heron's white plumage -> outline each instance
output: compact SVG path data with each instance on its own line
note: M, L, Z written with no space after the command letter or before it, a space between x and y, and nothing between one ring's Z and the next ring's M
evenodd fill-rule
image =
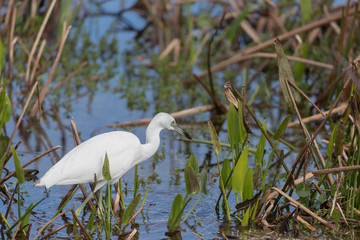
M133 133L122 131L117 131L106 133L93 137L77 146L69 152L42 177L35 185L37 187L45 186L47 189L54 185L80 184L83 183L94 182L96 174L97 183L95 191L101 187L106 183L102 174L102 169L106 152L108 156L111 176L111 184L115 183L117 180L131 168L142 161L146 160L154 154L158 148L160 143L160 133L162 129L165 129L177 131L191 139L188 134L175 124L174 118L168 114L164 113L159 113L153 118L148 127L146 133L146 144L141 144L138 138Z

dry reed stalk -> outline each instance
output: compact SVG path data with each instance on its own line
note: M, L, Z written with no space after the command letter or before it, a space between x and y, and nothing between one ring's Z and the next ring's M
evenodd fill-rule
M30 53L28 60L27 68L26 73L25 83L28 84L30 79L29 80L30 74L30 69L32 60L35 53L35 51L42 35L46 25L54 8L57 1L52 1L47 11L44 19L42 23L36 38Z
M15 5L12 11L8 11L12 13L11 23L9 39L9 63L8 68L9 74L9 78L12 79L12 75L13 73L12 68L14 57L14 46L15 42L13 41L14 39L14 34L16 18L17 9Z
M284 34L279 35L277 38L281 41L285 40L298 34L309 31L315 28L320 27L329 23L330 22L335 21L342 18L342 11L337 11L329 16L325 17L313 22L306 25L290 31ZM242 59L243 56L249 54L254 53L264 48L271 46L273 43L273 38L260 44L246 48L234 54L234 56L227 59L212 67L211 72L213 73L223 69L228 66L237 62ZM208 75L208 71L205 71L198 75L201 79L202 78ZM355 13L355 9L350 9L347 16L351 16Z
M70 26L66 28L65 29L66 25L64 25L64 29L63 34L61 38L61 42L60 45L59 50L56 57L50 73L46 82L43 88L40 93L39 99L37 104L34 104L32 109L30 113L30 116L34 116L35 113L38 107L38 103L40 105L41 105L47 91L54 76L56 68L58 64L59 63L63 48L70 30L71 28L71 26Z
M74 209L72 208L70 209L72 213L74 218L75 218L75 220L80 227L80 228L84 234L83 235L85 238L90 240L91 239L92 239L91 235L87 232L85 227L84 226L80 221L76 215Z
M330 228L335 231L337 231L337 228L333 225L325 220L318 216L309 209L299 202L295 200L291 197L281 190L275 187L271 187L271 189L277 192L291 202L300 209L307 213L308 214L312 217L320 222L326 226Z
M40 240L44 239L48 239L48 238L61 230L66 227L67 227L67 224L65 224L52 231L46 235L41 238L40 239Z
M318 231L318 230L306 221L301 217L300 216L296 216L296 219L301 223L305 225L309 230L314 232Z
M137 230L138 229L134 228L131 233L126 239L126 240L130 240L133 239L133 238L137 232Z
M333 109L330 114L330 110L317 114L313 115L309 117L303 118L303 122L306 123L307 123L324 119L323 114L327 115L331 114L330 115L340 112L344 111L348 106L345 104L339 107L333 108ZM299 121L295 121L288 124L288 127L294 127L298 125L299 125Z
M42 40L39 51L38 50L38 54L35 60L35 61L31 74L29 82L29 84L32 84L33 83L36 72L37 69L42 55L42 53L44 49L46 42L45 38L44 40Z
M16 238L16 236L20 228L21 222L22 221L20 221L17 226L15 231L11 239L11 240L15 240Z

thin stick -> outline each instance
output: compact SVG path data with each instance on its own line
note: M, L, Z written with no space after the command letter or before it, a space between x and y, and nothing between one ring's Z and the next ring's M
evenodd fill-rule
M43 240L41 239L46 239L52 235L56 233L66 227L67 227L67 224L65 224L61 226L60 227L52 231L40 239Z
M42 53L46 44L46 40L44 39L41 44L40 47L38 54L36 58L32 72L30 78L30 85L34 80L34 79L36 72L38 66L42 55Z
M291 202L295 204L297 206L302 210L311 216L315 219L319 221L328 227L335 231L337 231L337 229L335 226L318 216L306 207L299 202L295 200L291 197L281 190L275 187L270 188L283 196Z
M86 230L84 226L80 221L76 215L74 209L72 208L70 209L76 221L79 225L84 234L85 238L91 240L89 239L93 239L92 238L88 232Z

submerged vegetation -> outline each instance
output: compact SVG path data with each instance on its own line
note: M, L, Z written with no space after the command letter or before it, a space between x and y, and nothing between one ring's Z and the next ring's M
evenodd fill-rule
M0 238L44 239L65 236L86 238L140 238L147 232L140 232L136 217L147 215L147 210L152 203L149 182L162 182L156 171L145 181L135 167L133 187L121 181L113 186L107 185L105 195L99 193L79 215L69 203L79 189L87 197L85 185L71 186L51 218L36 222L37 214L48 194L38 201L32 203L31 192L24 191L24 184L31 185L38 173L37 168L29 169L32 163L49 156L59 158L46 130L56 128L64 140L70 131L76 144L81 143L74 120L68 129L62 120L70 117L75 100L87 98L87 110L91 111L94 98L99 91L117 95L126 102L128 110L175 112L174 109L186 109L173 114L191 120L196 139L186 145L189 158L183 169L175 170L171 185L183 185L167 208L167 228L162 234L178 240L182 237L184 227L199 239L216 235L225 239L241 237L245 229L269 229L279 234L286 233L292 236L312 236L327 233L330 238L336 234L349 238L359 238L360 204L360 114L360 57L359 2L348 1L336 7L332 1L315 1L305 0L277 3L270 1L134 1L131 6L124 0L118 13L105 5L107 1L11 1L0 1L0 128L0 194L3 204L0 208ZM197 229L203 219L196 213L204 198L209 198L209 188L216 199L214 205L205 204L206 211L220 227L209 234ZM106 16L112 18L101 37L93 38L89 20ZM119 51L119 34L127 31L134 33L130 46ZM109 128L146 124L148 118L136 122L105 125ZM153 166L164 160L164 153L160 152L154 157ZM206 144L210 154L199 154L200 144ZM24 150L36 154L25 164ZM109 169L105 161L102 174L110 180Z

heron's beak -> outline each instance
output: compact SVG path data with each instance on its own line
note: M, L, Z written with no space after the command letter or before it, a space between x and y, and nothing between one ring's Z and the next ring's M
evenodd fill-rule
M173 124L174 131L175 131L184 136L190 140L192 140L192 137L183 129L179 126L175 124L174 126Z

